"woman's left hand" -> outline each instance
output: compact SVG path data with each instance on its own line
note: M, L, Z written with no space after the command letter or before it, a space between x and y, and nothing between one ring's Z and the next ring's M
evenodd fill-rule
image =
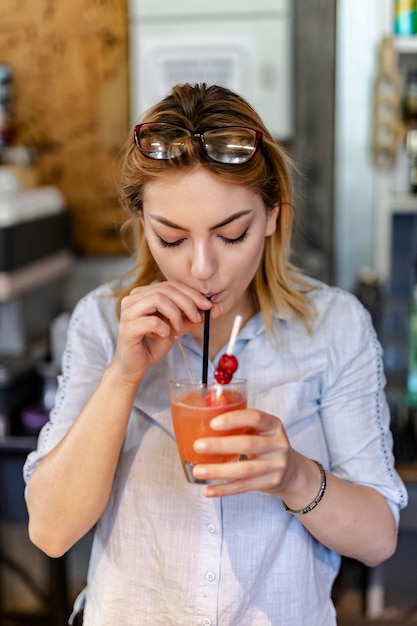
M216 454L237 454L246 456L246 461L234 463L200 464L195 467L194 474L197 479L224 479L230 481L226 484L209 486L204 490L207 496L223 496L252 491L281 495L287 491L295 480L297 472L297 453L292 449L281 420L274 416L255 409L246 409L222 414L213 419L210 424L213 430L225 432L225 436L200 439L195 442L194 447L197 452ZM238 428L247 429L247 434L227 436L227 431Z

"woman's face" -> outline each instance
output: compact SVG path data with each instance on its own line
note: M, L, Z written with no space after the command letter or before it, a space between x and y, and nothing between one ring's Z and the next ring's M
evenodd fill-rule
M225 313L242 308L248 301L248 288L261 259L265 238L275 231L278 209L267 212L260 196L245 187L225 183L203 168L199 167L188 171L167 176L157 181L148 182L144 187L143 204L143 222L145 235L151 252L160 269L167 279L181 282L210 297L213 302L221 304Z

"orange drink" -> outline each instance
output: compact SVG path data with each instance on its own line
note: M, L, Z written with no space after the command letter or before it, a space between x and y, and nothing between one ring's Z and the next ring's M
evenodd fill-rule
M171 407L174 430L179 453L186 477L189 482L205 483L207 481L198 481L194 478L192 470L195 464L202 463L220 463L237 461L240 455L232 454L201 454L194 451L193 445L195 440L204 437L217 437L226 435L243 434L246 430L242 428L222 432L211 430L210 425L211 419L220 414L233 410L246 409L247 403L246 380L236 379L225 385L210 383L206 385L199 383L171 382Z

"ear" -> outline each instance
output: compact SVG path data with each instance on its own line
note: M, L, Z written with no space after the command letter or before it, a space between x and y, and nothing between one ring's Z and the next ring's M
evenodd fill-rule
M265 236L270 236L274 233L276 229L276 225L279 213L279 206L277 203L271 210L267 212L267 222L266 227Z

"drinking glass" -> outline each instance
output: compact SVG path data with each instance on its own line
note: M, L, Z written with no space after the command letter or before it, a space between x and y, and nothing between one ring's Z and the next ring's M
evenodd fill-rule
M243 379L234 379L229 384L221 385L217 383L194 383L186 381L172 381L170 385L172 420L179 454L186 478L190 483L207 484L212 484L219 481L195 479L192 470L197 463L221 463L238 461L240 454L217 454L197 453L193 446L196 439L207 437L217 437L246 433L246 428L238 428L226 431L216 431L210 428L210 420L220 414L230 411L247 408L247 381Z

